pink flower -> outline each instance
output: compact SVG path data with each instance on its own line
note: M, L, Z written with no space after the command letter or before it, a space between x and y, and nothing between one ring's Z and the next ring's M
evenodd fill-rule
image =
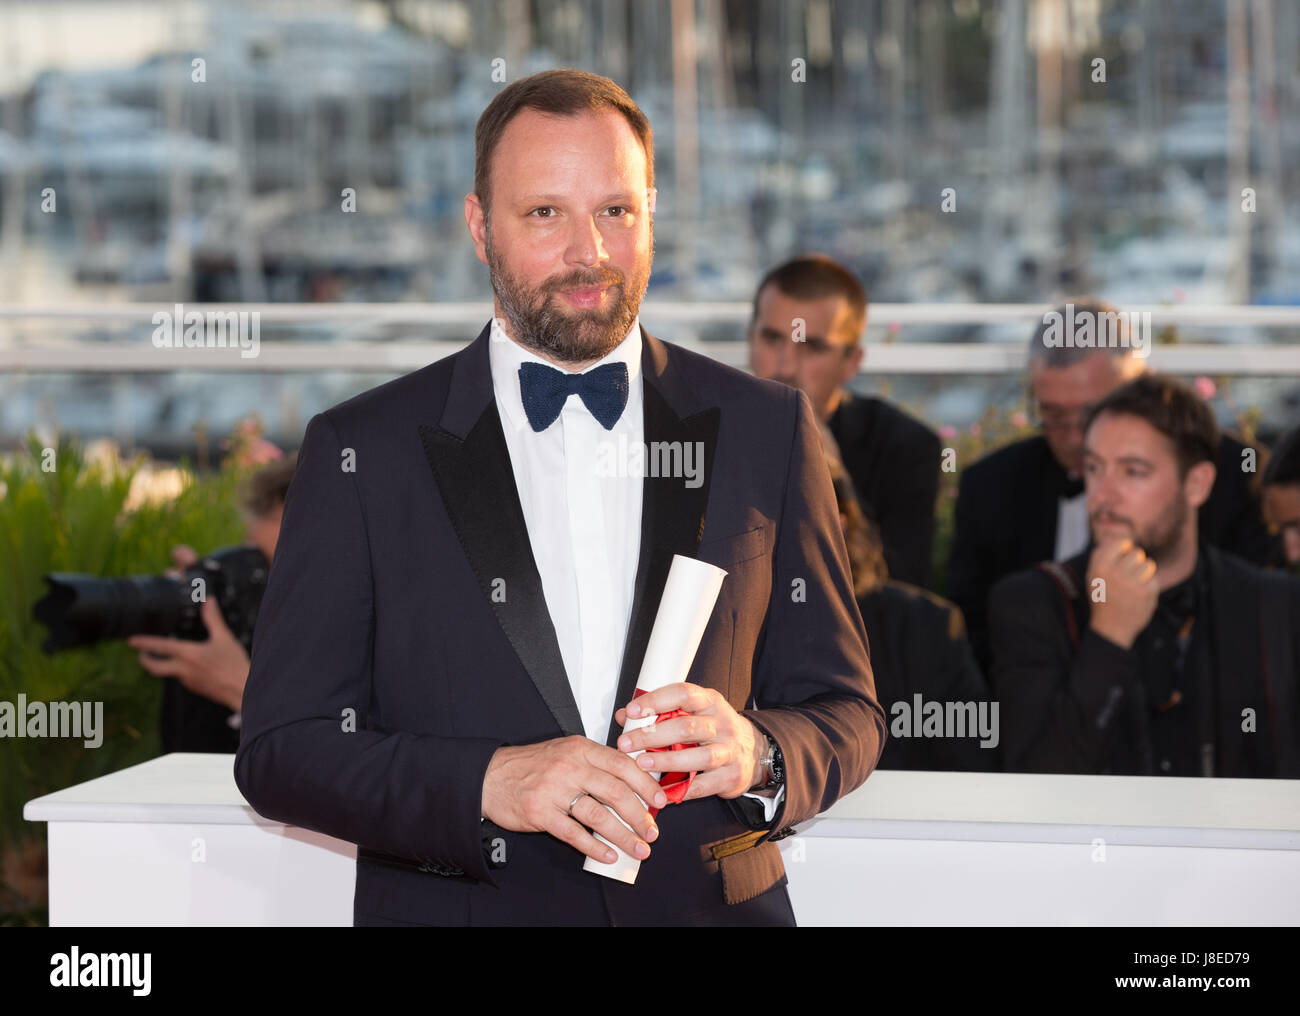
M1021 428L1028 425L1028 419L1025 413L1021 411L1017 411L1011 414L1010 420L1011 424L1017 428Z
M242 419L237 423L231 438L225 439L221 442L222 447L230 449L236 461L244 466L259 466L282 457L284 453L281 449L263 436L264 428L260 420L255 415Z
M1214 398L1216 393L1216 386L1212 379L1203 375L1197 377L1193 383L1193 388L1197 395L1204 400L1208 401Z
M977 422L970 424L969 431L971 435L978 437L982 435L982 426Z
M958 433L957 427L945 424L938 429L938 434L942 440L950 440L956 437Z
M284 454L282 450L268 440L259 437L251 441L243 453L242 461L251 465L260 465L281 458Z

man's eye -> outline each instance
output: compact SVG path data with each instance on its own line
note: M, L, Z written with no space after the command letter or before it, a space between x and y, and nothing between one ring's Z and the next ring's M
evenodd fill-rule
M550 212L554 210L551 206L540 206L540 207L533 209L530 215L535 215L539 212ZM536 216L540 218L547 218L552 216L546 215L544 216Z
M610 206L609 211L616 212L615 217L622 217L628 214L630 210L627 206Z

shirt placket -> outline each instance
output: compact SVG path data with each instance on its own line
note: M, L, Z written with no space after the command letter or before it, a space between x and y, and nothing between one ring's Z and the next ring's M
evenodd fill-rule
M576 691L587 737L602 743L609 717L599 715L608 684L617 678L609 673L609 639L614 626L614 595L600 479L597 473L597 424L577 396L571 396L560 416L563 427L568 522L577 592L582 658Z

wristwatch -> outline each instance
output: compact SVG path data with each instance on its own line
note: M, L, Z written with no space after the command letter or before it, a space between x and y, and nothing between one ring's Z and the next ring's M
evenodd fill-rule
M784 760L779 745L764 731L766 746L764 757L760 760L760 767L763 774L763 781L754 789L761 790L778 788L784 784L785 780Z

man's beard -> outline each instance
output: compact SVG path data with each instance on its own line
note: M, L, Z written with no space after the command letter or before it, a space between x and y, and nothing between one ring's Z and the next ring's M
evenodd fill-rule
M1132 524L1132 520L1102 510L1092 513L1090 521L1094 527L1102 516L1107 516L1109 521L1126 524L1132 533L1133 542L1158 566L1170 557L1180 542L1189 514L1188 506L1182 496L1176 496L1159 516L1148 526L1140 530Z
M651 235L651 259L636 267L630 278L620 271L600 266L549 279L534 290L508 272L503 261L491 243L489 230L486 243L492 288L519 343L538 354L547 355L562 363L580 363L602 359L623 341L637 316L648 282L653 251L653 231ZM562 308L562 291L592 286L606 286L606 306L589 310L574 307Z

